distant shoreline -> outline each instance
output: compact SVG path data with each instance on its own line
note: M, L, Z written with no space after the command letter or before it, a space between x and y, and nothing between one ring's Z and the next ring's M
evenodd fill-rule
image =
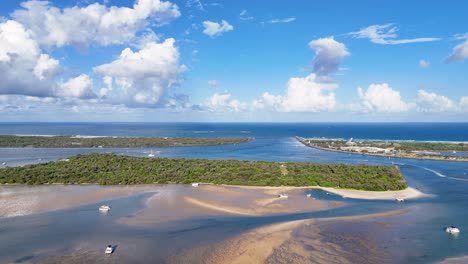
M54 135L0 135L0 148L125 148L148 147L176 147L199 146L227 145L247 143L253 140L251 137L226 137L222 138L214 137L145 137L101 136L64 135L60 136Z
M388 158L414 159L421 160L428 160L449 161L464 162L468 162L468 157L458 156L428 155L414 156L410 156L406 155L406 156L392 154L376 153L372 153L356 152L337 149L322 147L318 146L318 145L306 142L306 139L298 136L296 136L295 139L307 147L313 148L321 150L349 154L367 156L374 156ZM429 151L421 150L420 152L431 152ZM400 141L391 141L394 142L402 142ZM446 143L449 144L457 144L455 143ZM467 152L465 151L458 151L461 152ZM322 139L325 140L330 140L328 139ZM368 141L371 142L373 141ZM425 141L420 141L423 142ZM437 142L432 142L435 143Z

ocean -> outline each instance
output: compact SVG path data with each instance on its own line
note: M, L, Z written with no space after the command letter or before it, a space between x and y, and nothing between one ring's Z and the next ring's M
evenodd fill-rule
M325 138L400 140L468 142L468 123L303 123L297 124L247 123L86 123L0 123L0 134L35 135L127 136L136 137L250 137L254 140L246 144L221 146L164 148L94 149L60 149L6 148L0 149L0 162L6 162L10 167L50 161L75 155L97 152L111 152L122 155L145 156L152 150L160 157L257 160L357 164L379 164L386 165L397 164L410 185L433 196L399 204L394 202L365 201L346 199L350 206L330 212L307 215L302 214L262 218L246 218L241 221L229 219L214 219L206 220L206 224L216 235L217 226L232 225L234 232L240 232L249 226L314 217L342 216L369 213L406 208L412 210L407 214L391 217L386 221L394 226L390 231L379 231L378 239L395 263L432 263L451 257L468 255L468 237L463 232L468 229L468 163L462 162L396 159L323 151L306 147L296 141L293 136ZM26 250L31 249L41 243L40 236L44 236L42 243L56 243L56 238L66 239L92 227L96 228L102 225L101 220L89 216L88 207L75 210L67 210L30 216L22 216L0 220L0 252L4 252L15 245L28 241L22 249ZM31 222L44 224L55 223L82 216L86 223L76 222L73 231L68 230L66 225L58 225L54 232L43 232L35 231ZM128 204L127 215L141 207L141 197L133 197L119 202ZM461 234L457 237L448 236L442 228L454 224L462 230ZM125 229L121 237L134 236L141 233L141 229ZM317 191L316 198L343 200L341 197L325 195ZM150 240L168 236L166 232L158 229ZM0 254L0 262L14 260L13 254Z

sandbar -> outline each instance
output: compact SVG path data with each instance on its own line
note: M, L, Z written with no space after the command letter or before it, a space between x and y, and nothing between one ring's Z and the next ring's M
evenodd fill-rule
M315 188L349 198L371 200L387 200L404 199L406 200L427 197L430 196L414 188L410 187L403 190L397 191L364 191L358 190L344 189L321 187L313 187Z

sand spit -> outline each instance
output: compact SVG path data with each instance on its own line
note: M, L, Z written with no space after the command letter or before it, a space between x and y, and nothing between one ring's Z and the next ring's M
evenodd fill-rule
M412 199L427 197L430 195L425 194L418 190L411 187L405 189L400 191L366 191L343 189L332 188L320 187L314 187L316 188L345 197L349 198L371 200L394 200L398 198L405 199L405 200Z
M298 190L317 189L336 194L344 197L357 199L374 200L394 200L397 198L410 199L414 199L426 197L431 196L422 192L414 188L410 187L403 190L395 191L367 191L347 189L333 188L329 187L313 186L303 186L299 187L285 186L276 187L262 186L243 186L233 185L229 187L234 187L246 189L261 190L274 194L278 194L282 192L287 192L293 190ZM227 186L225 185L219 185L222 186Z
M134 225L148 225L185 219L192 217L201 217L219 215L259 216L292 213L309 212L334 208L342 205L335 202L318 200L314 200L306 197L302 190L297 190L293 188L280 189L278 188L271 189L267 188L247 188L227 186L211 185L201 185L196 188L190 187L186 185L174 185L170 189L154 194L147 202L147 207L136 214L132 217L119 220L120 223ZM284 192L289 195L289 199L284 199L278 198L278 194Z
M367 220L372 219L381 218L399 215L405 214L411 211L408 209L401 209L399 210L395 210L384 212L372 214L349 216L336 217L324 218L317 219L317 220L324 221L350 221Z
M184 197L184 200L188 203L201 207L211 210L212 210L225 213L239 215L245 215L252 216L257 215L256 213L249 210L246 210L241 208L237 208L229 207L221 205L214 203L206 202L196 199L189 197Z
M447 258L439 262L439 264L463 264L468 263L468 256L463 256L459 257Z

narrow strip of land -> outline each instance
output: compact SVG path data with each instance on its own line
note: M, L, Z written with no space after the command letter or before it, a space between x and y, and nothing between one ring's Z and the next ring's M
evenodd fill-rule
M462 143L428 142L392 141L358 141L351 139L347 141L336 139L309 139L296 136L296 140L309 147L323 150L355 154L386 157L405 158L431 160L464 161L468 161L468 156L455 156L445 155L440 152L452 152L455 154L458 152L468 152L468 143Z
M237 144L246 143L252 140L251 138L194 138L196 137L186 138L156 137L94 137L72 136L27 136L5 135L0 135L0 147L19 147L48 148L120 148L143 147L166 147L189 146L199 146L216 145Z

